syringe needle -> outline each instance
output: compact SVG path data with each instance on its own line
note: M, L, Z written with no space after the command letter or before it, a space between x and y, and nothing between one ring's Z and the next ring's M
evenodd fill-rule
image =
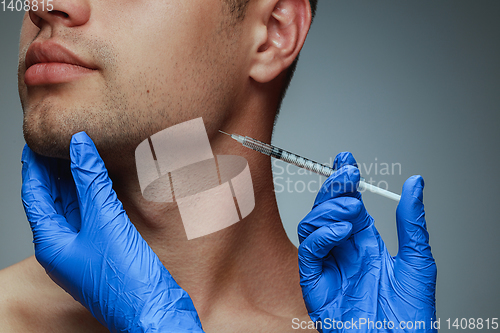
M218 131L229 136L231 136L231 135L221 130Z

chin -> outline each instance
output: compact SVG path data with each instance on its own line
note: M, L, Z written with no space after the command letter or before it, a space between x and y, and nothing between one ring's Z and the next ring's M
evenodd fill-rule
M65 159L69 159L69 140L65 142L56 139L51 136L48 136L43 133L41 133L24 129L24 137L27 144L30 148L32 150L37 154L49 157Z
M66 133L60 126L56 126L37 121L31 117L25 117L23 123L23 130L24 138L30 149L38 154L49 157L69 159L69 149L72 133L68 132Z

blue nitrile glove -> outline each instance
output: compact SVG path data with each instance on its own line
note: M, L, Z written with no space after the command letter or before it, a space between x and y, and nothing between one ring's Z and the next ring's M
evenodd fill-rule
M396 212L399 247L398 255L394 257L390 255L374 225L374 220L366 211L357 188L360 177L355 160L350 153L341 153L335 158L334 166L339 170L326 180L317 196L312 211L300 222L298 230L300 243L299 254L300 279L304 299L311 319L325 332L436 332L431 327L431 321L435 320L435 302L436 266L430 250L423 203L423 179L419 176L413 176L406 181L403 187L401 199ZM407 327L417 327L415 322L425 321L425 329L403 329Z
M54 281L88 309L100 322L113 332L203 332L199 318L190 297L176 282L130 221L114 191L105 166L92 141L85 133L81 132L73 136L70 147L71 167L67 162L39 156L25 146L22 158L23 165L22 172L23 179L22 198L26 213L33 232L36 258Z

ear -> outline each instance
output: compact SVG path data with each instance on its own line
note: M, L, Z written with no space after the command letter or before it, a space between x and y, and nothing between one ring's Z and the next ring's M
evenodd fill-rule
M311 10L309 0L268 0L261 2L258 9L259 13L259 18L253 57L252 65L250 71L250 76L256 81L262 83L270 82L291 65L298 55L305 41L311 22Z

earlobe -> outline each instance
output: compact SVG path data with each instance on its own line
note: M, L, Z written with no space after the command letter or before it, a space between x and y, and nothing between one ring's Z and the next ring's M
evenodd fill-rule
M267 7L262 7L264 18L261 23L265 25L266 33L265 39L261 39L254 55L254 61L249 75L256 81L262 83L270 82L290 66L298 55L303 45L311 23L311 12L309 0L270 0Z

